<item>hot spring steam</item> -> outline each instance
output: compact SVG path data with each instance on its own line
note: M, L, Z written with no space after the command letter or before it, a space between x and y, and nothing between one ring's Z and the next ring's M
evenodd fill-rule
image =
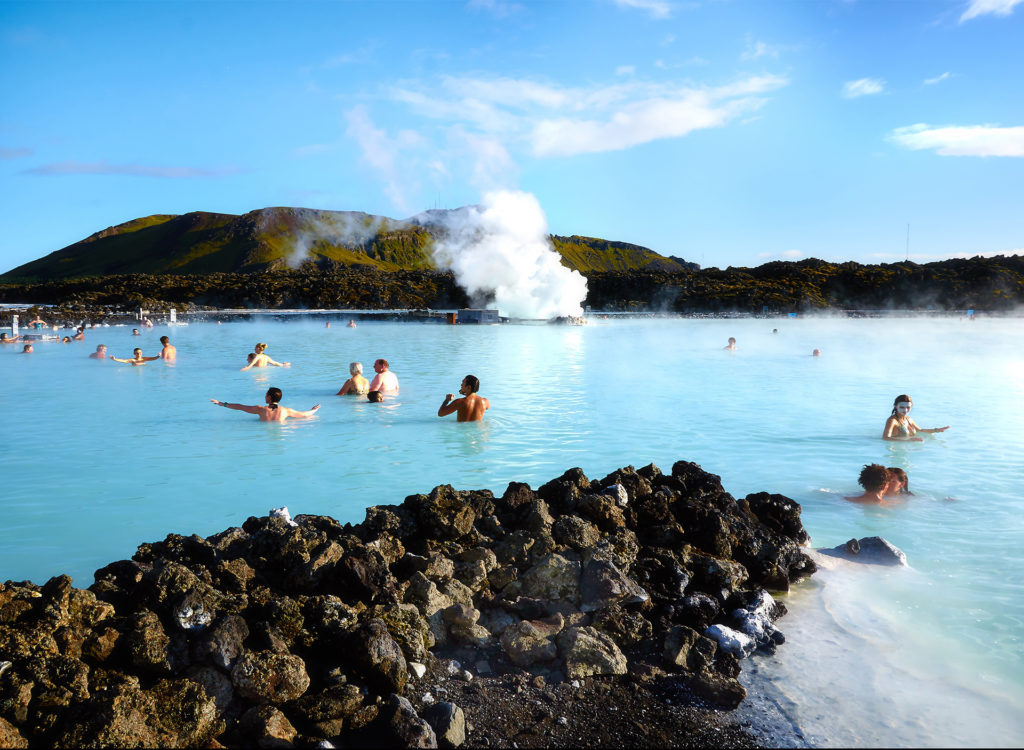
M549 241L546 218L536 198L529 193L502 190L486 194L480 204L444 214L439 223L446 231L434 246L434 259L438 266L452 270L458 282L469 294L475 306L495 307L505 316L528 319L545 319L558 316L582 315L582 303L587 293L587 280L578 272L561 265L561 259Z

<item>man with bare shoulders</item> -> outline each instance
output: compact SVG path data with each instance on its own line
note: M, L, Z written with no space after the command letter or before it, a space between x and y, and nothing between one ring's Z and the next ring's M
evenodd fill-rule
M462 381L459 392L463 396L453 401L454 395L449 393L440 407L437 413L440 418L457 412L457 422L480 421L490 405L488 399L478 395L479 385L479 379L473 375L467 375Z
M89 358L99 359L103 359L107 358L107 346L101 344L96 347L96 351L89 355Z
M844 498L851 502L875 504L887 504L884 497L891 488L898 485L898 479L885 467L879 464L864 465L857 482L865 489L864 494L857 496L848 496Z
M158 356L166 362L171 362L176 361L176 347L170 344L169 338L167 335L160 337L160 343L164 346Z
M379 359L374 362L374 370L377 374L371 382L369 386L369 391L380 391L382 395L393 395L398 393L399 389L399 382L397 376L389 370L389 364L387 360L383 359Z
M212 403L231 409L258 415L261 421L274 422L283 422L288 418L308 418L314 416L321 404L317 404L307 411L302 411L280 406L279 402L284 394L279 388L270 387L265 396L266 405L247 405L225 402L214 399L210 399Z

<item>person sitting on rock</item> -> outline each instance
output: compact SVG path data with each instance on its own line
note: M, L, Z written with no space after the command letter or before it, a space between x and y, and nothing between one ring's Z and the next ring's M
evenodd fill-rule
M887 468L879 464L870 464L864 466L857 481L865 490L863 494L858 496L848 496L844 499L853 502L881 504L885 502L884 498L894 481L894 477Z
M283 395L281 389L272 386L265 394L266 405L247 405L225 402L214 399L209 399L213 403L231 409L258 415L261 421L268 421L283 422L288 418L308 418L314 416L321 404L317 404L307 411L301 411L281 406L279 402Z
M462 381L459 391L464 397L453 400L454 394L448 393L437 413L440 418L458 412L457 422L480 421L490 405L489 400L478 395L479 385L479 379L473 375L467 375Z

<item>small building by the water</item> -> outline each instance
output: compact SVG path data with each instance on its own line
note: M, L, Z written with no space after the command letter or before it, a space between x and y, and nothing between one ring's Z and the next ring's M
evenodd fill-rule
M472 323L481 324L496 324L501 322L498 309L461 309L457 311L456 321L460 324Z

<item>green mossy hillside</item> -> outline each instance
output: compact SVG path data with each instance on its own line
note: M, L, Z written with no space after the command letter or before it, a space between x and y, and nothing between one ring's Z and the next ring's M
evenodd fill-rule
M314 269L330 271L352 266L368 266L387 271L436 269L431 250L436 241L445 236L445 211L432 211L428 221L398 220L359 212L280 207L270 207L238 215L196 212L179 215L157 215L136 219L98 232L81 241L0 275L0 283L35 283L67 279L124 274L173 274L254 273L292 269ZM680 259L664 257L647 248L592 237L551 237L566 266L581 272L651 269L677 271L690 265Z

